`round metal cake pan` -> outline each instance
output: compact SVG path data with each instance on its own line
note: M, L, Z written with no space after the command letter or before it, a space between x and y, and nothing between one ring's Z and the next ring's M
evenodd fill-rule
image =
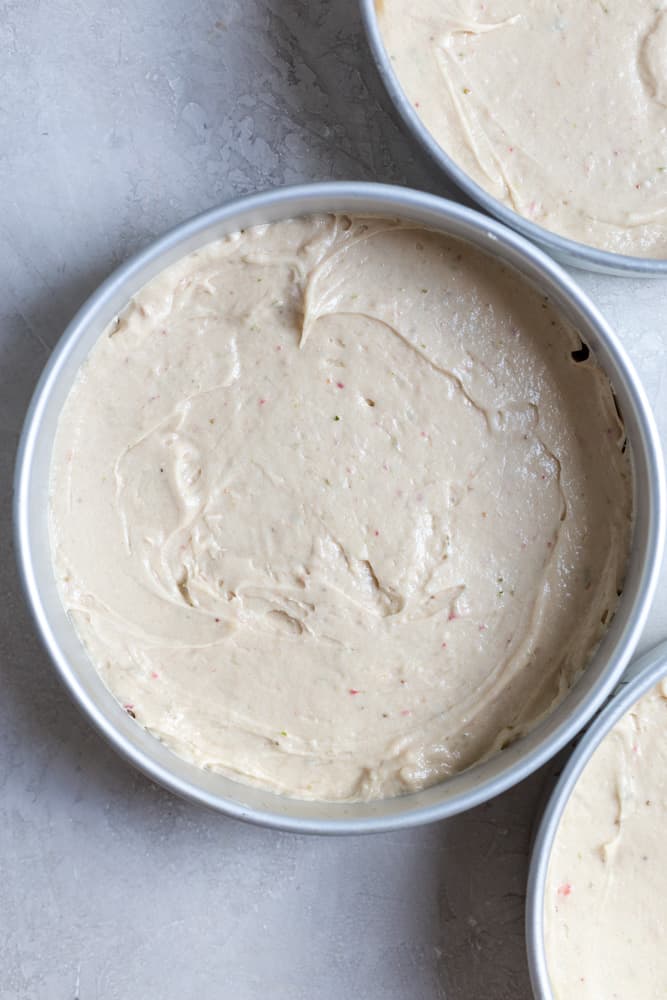
M560 776L544 810L533 846L529 873L526 906L526 942L531 980L536 1000L555 1000L550 983L544 933L545 898L550 858L563 814L574 788L599 745L626 713L667 674L667 641L640 657L633 663L611 699L581 739ZM609 947L613 947L613 942L607 942Z
M56 346L39 381L26 418L17 457L14 504L16 552L25 590L38 632L63 682L88 718L119 752L153 779L177 793L237 818L296 832L357 833L403 828L436 820L473 807L512 786L547 761L581 729L613 689L631 657L645 621L656 582L664 536L664 476L658 436L645 394L621 344L600 313L574 282L550 257L504 226L456 203L404 188L358 183L325 183L271 191L229 203L190 220L153 243L112 274L80 309ZM78 369L109 322L144 284L177 259L209 242L239 229L315 212L340 212L404 218L463 240L506 263L552 300L591 348L612 382L624 420L633 458L635 521L631 555L624 589L615 616L588 667L563 702L528 735L491 758L438 785L404 797L359 803L323 803L298 801L246 786L185 762L137 725L114 699L91 664L60 601L50 555L48 505L51 453L59 415Z
M378 0L360 0L362 18L373 58L389 96L411 134L443 172L456 186L483 209L534 242L564 264L582 269L620 276L667 277L667 259L645 258L613 253L559 235L530 221L491 195L466 172L456 162L438 142L423 122L404 91L385 48L378 20Z

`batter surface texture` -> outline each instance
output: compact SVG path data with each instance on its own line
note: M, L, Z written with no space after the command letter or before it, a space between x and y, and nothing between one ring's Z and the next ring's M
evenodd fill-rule
M664 945L667 908L667 684L665 680L635 705L601 743L577 784L564 813L553 850L548 877L545 914L547 958L552 987L557 1000L615 998L622 1000L657 1000L667 995L667 956Z
M630 465L610 385L586 348L550 305L511 271L464 244L401 221L318 216L252 229L211 244L166 270L143 289L101 337L77 377L60 419L52 466L52 548L62 598L98 670L127 712L179 754L206 767L291 796L336 800L392 796L440 781L518 737L565 695L613 614L627 559L632 506Z
M377 4L381 31L393 67L410 102L441 147L484 189L526 218L554 232L602 249L642 257L667 257L667 5L664 0L558 0L497 0L493 4L469 0L382 0Z

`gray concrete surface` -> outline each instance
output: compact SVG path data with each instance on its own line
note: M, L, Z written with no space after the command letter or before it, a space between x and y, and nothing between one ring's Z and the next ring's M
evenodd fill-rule
M369 58L354 0L4 0L0 5L0 602L0 1000L265 1000L527 1000L530 995L524 956L522 917L530 829L544 776L538 775L491 804L451 821L404 834L342 840L299 838L243 826L178 801L129 769L96 736L67 700L35 638L18 589L10 541L11 469L23 413L42 365L70 315L116 263L178 221L234 195L278 184L325 178L388 180L446 193L446 186L406 137L393 114ZM580 280L620 331L645 381L663 433L667 438L667 288L665 284L584 276ZM641 647L667 635L665 579Z

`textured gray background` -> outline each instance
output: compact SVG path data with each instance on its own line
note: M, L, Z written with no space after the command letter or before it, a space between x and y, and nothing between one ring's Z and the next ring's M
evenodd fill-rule
M108 0L1 0L0 22L0 581L0 1000L218 1000L413 1000L526 1000L530 996L523 947L523 902L530 830L544 775L463 817L410 833L340 840L301 838L247 827L179 802L127 768L92 732L63 694L34 636L17 585L10 543L11 468L23 414L41 366L71 314L115 264L173 224L232 196L273 185L328 178L392 180L446 194L445 184L407 139L389 106L369 57L354 0ZM621 333L644 380L666 438L667 288L665 284L582 275L580 279ZM641 647L667 635L667 604L664 585Z

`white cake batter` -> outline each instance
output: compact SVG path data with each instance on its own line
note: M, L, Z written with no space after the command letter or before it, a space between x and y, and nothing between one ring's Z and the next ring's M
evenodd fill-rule
M178 753L198 764L292 796L337 800L396 795L439 781L517 738L563 696L594 648L613 611L625 569L630 534L631 479L623 432L607 379L550 305L511 272L465 245L405 223L320 216L250 230L206 247L170 268L145 287L100 340L80 372L60 419L52 467L52 544L61 595L98 670L128 712Z
M378 0L379 25L393 66L409 100L442 148L484 189L528 219L560 234L606 250L645 257L667 257L667 3L663 0L499 0Z
M663 682L636 704L601 743L579 781L565 810L555 842L548 875L545 916L548 968L556 1000L658 1000L667 996L667 953L664 942L667 919L667 682Z

